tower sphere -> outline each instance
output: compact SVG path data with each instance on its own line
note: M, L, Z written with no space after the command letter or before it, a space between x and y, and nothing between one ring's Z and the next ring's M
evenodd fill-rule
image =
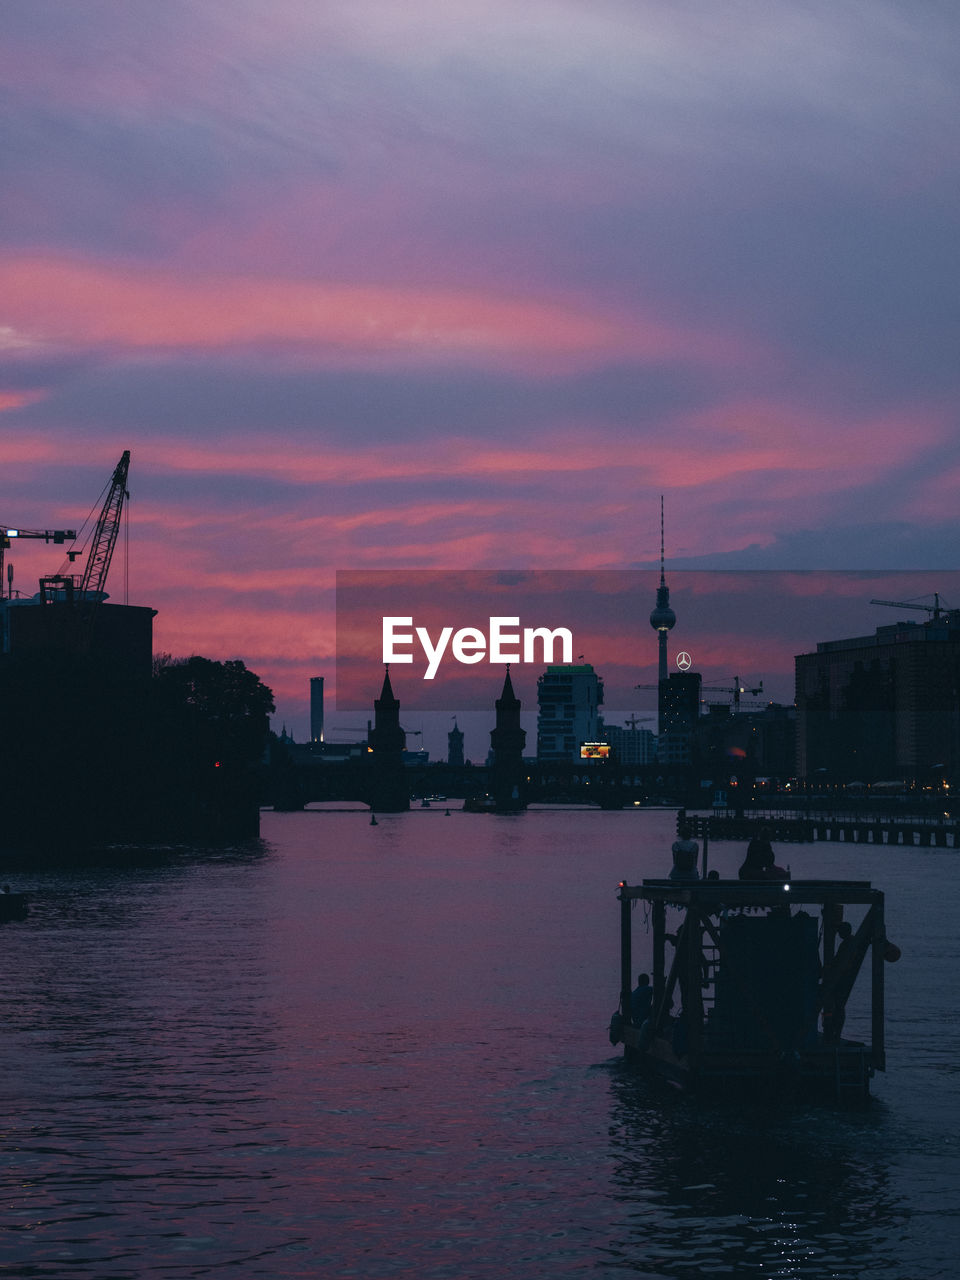
M650 613L650 626L659 631L665 631L673 628L676 622L676 616L669 604L660 605L659 601L656 608Z
M666 584L664 570L664 531L663 498L661 494L660 505L660 580L656 596L656 605L649 618L651 627L660 632L661 638L660 653L661 671L660 680L666 679L666 632L676 624L676 616L669 603L669 589Z

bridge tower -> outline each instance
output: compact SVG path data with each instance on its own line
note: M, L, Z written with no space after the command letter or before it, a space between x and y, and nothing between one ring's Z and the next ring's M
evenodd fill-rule
M527 732L522 728L520 719L521 703L514 693L508 664L501 696L496 702L496 726L491 732L491 745L493 756L490 778L490 792L495 799L497 812L518 812L526 807L523 755Z

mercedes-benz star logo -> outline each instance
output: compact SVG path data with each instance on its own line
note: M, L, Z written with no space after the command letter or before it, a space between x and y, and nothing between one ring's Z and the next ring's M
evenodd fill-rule
M676 664L679 670L684 671L689 670L692 664L692 660L690 654L685 651L680 651L676 657Z

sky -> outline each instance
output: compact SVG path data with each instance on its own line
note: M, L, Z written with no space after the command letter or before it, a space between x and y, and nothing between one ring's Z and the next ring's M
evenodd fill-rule
M405 0L5 0L0 15L0 525L73 528L93 509L124 448L131 451L128 562L112 567L111 598L154 607L157 651L244 660L276 693L278 727L307 738L309 676L335 679L335 575L338 570L629 569L658 563L660 494L665 502L667 568L951 570L958 567L960 262L960 9L950 0L727 0ZM42 542L16 548L14 588L29 593L60 561ZM745 654L716 653L717 669L748 670ZM638 665L651 662L655 636L637 635Z

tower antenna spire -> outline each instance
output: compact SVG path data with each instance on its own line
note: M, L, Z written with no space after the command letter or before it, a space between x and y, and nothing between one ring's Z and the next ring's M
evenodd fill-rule
M661 494L660 503L660 565L661 569L659 586L656 595L656 605L650 616L650 625L658 632L658 681L661 686L665 684L668 678L667 657L667 633L675 625L676 616L669 602L669 590L665 581L664 500Z

